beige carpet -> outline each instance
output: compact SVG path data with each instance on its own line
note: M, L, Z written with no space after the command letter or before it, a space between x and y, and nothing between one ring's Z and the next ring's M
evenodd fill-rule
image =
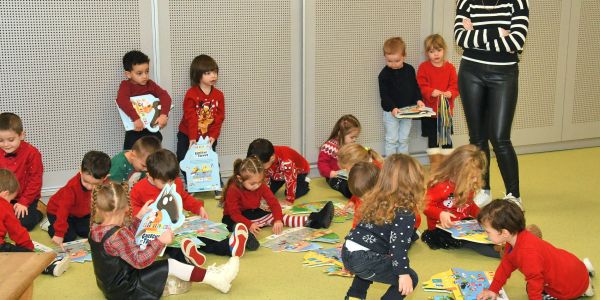
M566 249L581 258L588 257L600 268L600 235L598 190L600 186L600 148L583 149L519 156L522 194L528 223L539 224L545 239L558 247ZM247 253L241 261L240 271L229 294L223 294L208 286L197 284L187 294L169 297L181 299L201 298L206 299L342 299L352 279L325 275L320 268L304 268L301 264L303 254L289 253L275 253L268 249L262 248L257 251ZM431 250L419 240L409 251L412 268L416 270L422 282L434 274L455 267L483 270L495 270L498 260L480 256L468 250ZM72 263L69 270L61 277L39 276L34 285L34 299L100 299L102 295L96 286L92 263ZM311 192L298 201L305 202L340 197L326 185L322 178L311 181ZM525 283L521 274L516 271L505 287L510 299L526 299ZM493 197L502 197L504 189L494 160L491 173ZM212 220L220 220L221 212L212 198L204 201ZM380 284L375 284L369 290L368 299L379 299L388 287ZM46 233L37 228L31 233L34 240L48 244L50 240ZM433 294L424 292L419 285L408 299L426 299ZM335 224L331 227L343 238L352 224ZM208 255L208 262L220 264L227 258ZM271 234L270 229L266 227L258 238ZM600 281L596 276L595 285L600 287Z

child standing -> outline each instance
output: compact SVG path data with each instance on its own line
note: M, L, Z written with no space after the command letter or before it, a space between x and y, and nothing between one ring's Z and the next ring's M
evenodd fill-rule
M216 267L212 266L206 269L182 263L172 259L154 261L167 244L172 242L173 234L169 229L156 239L148 243L143 251L135 242L135 233L140 222L140 218L149 210L148 203L141 208L135 218L131 219L131 210L126 185L111 182L97 187L93 191L92 221L89 241L96 280L98 286L107 299L157 299L162 296L166 284L169 288L174 285L167 283L167 276L171 275L179 281L203 282L212 286L222 292L227 293L231 286L231 282L237 275L239 268L239 258L233 256L226 264ZM173 294L179 291L167 289L165 294Z
M442 36L438 34L432 34L425 39L424 43L424 47L428 60L420 64L417 73L417 79L425 105L432 108L438 115L433 117L429 117L421 118L422 136L428 138L428 147L427 151L430 162L430 171L438 167L444 155L448 155L450 152L440 149L452 149L452 142L449 135L446 143L438 144L438 130L444 130L440 121L445 121L450 123L445 125L452 129L452 113L454 106L454 101L458 94L458 81L455 67L450 62L446 60L446 54L447 46ZM447 112L448 116L439 114ZM442 111L438 110L442 104ZM449 111L444 110L448 108Z
M262 163L266 173L266 182L273 194L276 193L285 183L285 189L286 201L291 204L298 198L309 192L309 180L307 176L310 171L310 165L306 159L292 148L285 146L274 146L270 141L260 138L253 141L249 146L247 153L247 157L254 156L258 157Z
M84 155L81 165L81 170L50 198L47 207L47 216L50 224L48 228L48 233L54 243L61 247L64 242L69 242L75 240L78 236L87 238L89 234L91 196L91 192L94 187L104 182L108 176L111 165L110 157L105 153L97 151L90 151Z
M189 148L201 137L208 137L214 151L216 151L217 142L225 116L224 94L214 86L218 79L219 68L215 60L209 56L203 54L194 58L190 67L190 78L192 87L189 88L184 98L183 107L183 116L179 126L179 131L177 135L178 140L176 153L179 161L183 160ZM215 198L220 199L221 195L221 191L215 191Z
M20 117L12 113L6 112L0 114L0 167L12 171L18 179L21 189L16 196L11 202L15 216L26 229L30 231L39 223L42 218L42 213L37 209L38 201L41 195L43 172L42 157L39 151L32 145L24 141L25 135L23 128L23 124Z
M346 179L337 177L337 173L340 169L338 162L337 153L339 148L347 144L355 143L361 131L361 125L357 118L352 115L343 115L336 123L327 141L321 146L317 164L320 175L325 178L330 187L342 193L346 198L350 198L352 195L348 188L348 183Z
M352 228L356 227L360 220L360 210L362 202L361 198L369 192L375 185L378 179L381 168L370 162L357 162L350 170L348 177L348 186L352 194L348 204L354 207L354 214Z
M556 248L549 243L539 238L533 233L525 229L525 220L523 212L518 205L510 201L496 199L482 209L477 218L484 228L492 242L499 244L507 243L503 257L495 273L494 278L489 288L477 296L478 300L496 299L500 290L515 269L519 269L523 274L527 283L527 292L529 299L573 299L583 296L594 296L594 291L591 278L594 274L594 270L590 261L586 257L582 261L572 254L564 250Z
M150 79L149 80L150 61L147 55L139 51L133 50L125 54L123 58L123 65L127 79L122 81L119 87L116 101L118 106L132 121L134 125L135 129L126 131L123 150L130 150L136 140L144 136L152 135L162 141L162 134L158 131L154 133L145 128L144 125L132 104L130 98L134 96L139 96L149 94L160 99L161 111L160 115L156 120L156 124L162 129L167 125L169 112L170 112L172 100L167 91L163 89Z
M137 140L133 145L131 150L126 150L114 156L111 160L110 179L116 182L128 182L128 186L132 187L141 179L145 177L145 172L147 171L146 162L148 156L162 148L160 140L153 136L146 136Z
M404 41L399 37L393 37L386 40L383 47L384 56L386 61L386 65L382 70L378 76L381 101L381 105L384 111L383 116L385 135L385 154L386 156L396 153L408 154L408 139L412 123L411 119L399 119L395 117L399 109L404 107L413 105L424 106L420 90L417 82L414 68L410 65L404 62L406 54L405 45Z
M382 172L374 188L364 196L361 222L347 235L342 251L342 260L346 269L356 274L346 295L346 299L365 299L369 287L374 281L391 285L381 299L402 299L412 292L418 281L417 275L410 267L408 253L414 231L415 219L414 211L418 210L424 194L424 178L421 166L415 159L403 154L393 154L385 160Z
M476 218L479 212L479 208L473 201L474 192L478 190L483 184L483 175L487 162L483 152L473 145L464 145L454 150L447 159L443 161L438 170L433 173L428 184L427 195L427 205L424 212L427 218L427 230L423 233L421 238L432 249L445 248L468 248L486 256L500 258L499 254L491 244L481 244L452 238L451 234L435 226L439 225L445 228L453 227L454 221Z

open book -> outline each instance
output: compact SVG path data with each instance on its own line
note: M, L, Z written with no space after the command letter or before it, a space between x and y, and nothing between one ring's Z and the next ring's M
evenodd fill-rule
M431 107L419 107L415 105L412 106L409 106L401 108L399 110L395 117L400 119L409 118L419 118L435 116L436 114Z
M438 224L436 227L448 232L451 233L452 237L456 239L464 240L478 243L487 244L494 244L489 239L485 231L481 225L476 221L478 220L464 220L456 221L453 227L449 228L443 228Z
M453 269L432 275L430 279L422 284L424 291L440 293L451 293L454 300L476 300L477 295L485 289L489 288L491 281L493 280L494 272L485 271L470 271L459 268L451 268ZM500 291L497 299L502 300L508 300L508 297L503 289Z
M159 99L150 94L136 96L129 98L134 108L144 125L144 128L152 132L157 132L161 129L156 124L156 119L160 116L161 108L161 104ZM122 110L117 106L121 118L126 131L133 130L134 128L133 120Z

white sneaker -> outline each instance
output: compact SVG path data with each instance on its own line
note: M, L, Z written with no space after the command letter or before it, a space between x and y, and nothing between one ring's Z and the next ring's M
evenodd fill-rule
M236 277L239 270L239 257L231 257L228 262L222 265L218 266L208 266L203 282L210 285L223 293L227 293L231 287L231 281Z
M47 217L44 217L41 221L39 225L42 230L44 231L48 231L48 229L50 225L49 221Z
M488 204L492 201L491 192L490 190L484 189L480 189L475 196L473 200L477 206L481 208L487 205Z
M587 257L582 260L587 269L590 276L590 277L594 277L595 275L595 270L589 258L588 259Z
M66 255L62 257L57 257L54 261L45 268L42 273L44 274L53 275L54 277L58 277L60 276L69 268L70 258L68 255Z
M510 201L514 203L523 211L525 211L523 207L521 198L520 197L518 198L513 196L512 193L508 193L510 194L505 195L503 199L504 200Z

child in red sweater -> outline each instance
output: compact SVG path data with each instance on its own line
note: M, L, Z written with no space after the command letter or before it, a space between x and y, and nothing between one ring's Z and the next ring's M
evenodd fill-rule
M92 188L97 185L101 184L107 179L111 165L110 157L105 153L97 151L90 151L84 155L81 165L80 172L68 181L66 185L57 191L49 200L47 207L47 215L49 223L48 232L54 243L61 247L64 242L69 242L75 240L78 236L87 238L89 234L91 195Z
M487 162L484 153L473 145L465 145L456 149L452 153L431 176L428 186L426 197L427 203L424 213L427 218L427 229L420 238L432 249L445 248L470 248L483 255L499 258L499 254L491 244L481 244L452 238L449 233L437 227L449 228L453 226L455 221L476 218L480 208L473 201L473 195L482 185L482 174L486 167Z
M5 112L0 114L0 167L12 171L18 179L21 189L12 202L14 213L21 224L30 232L42 218L42 214L37 208L38 201L41 195L43 172L42 158L40 152L32 145L24 141L25 135L20 117L12 113Z
M339 148L347 144L355 143L361 131L361 125L357 118L352 115L343 115L336 123L328 139L320 148L317 165L320 175L325 178L330 187L342 193L346 198L350 198L352 194L348 188L348 183L347 178L337 176L340 169L337 153Z
M494 278L489 288L477 296L478 300L496 299L499 291L504 285L514 270L519 269L523 274L527 283L527 292L529 299L537 300L546 299L573 299L583 296L594 296L594 291L591 278L594 274L594 270L590 261L586 258L582 261L572 254L564 250L556 248L549 243L539 238L534 234L525 229L525 220L523 212L518 205L510 201L498 199L493 201L482 209L477 218L484 228L492 242L499 244L507 244L503 257L495 273Z
M259 138L253 141L249 146L247 153L247 157L254 156L258 157L262 163L266 173L266 182L274 195L285 183L285 190L286 200L289 204L293 204L296 199L308 193L309 189L309 180L307 176L310 171L310 166L307 160L301 155L290 147L284 146L275 146L268 140Z

